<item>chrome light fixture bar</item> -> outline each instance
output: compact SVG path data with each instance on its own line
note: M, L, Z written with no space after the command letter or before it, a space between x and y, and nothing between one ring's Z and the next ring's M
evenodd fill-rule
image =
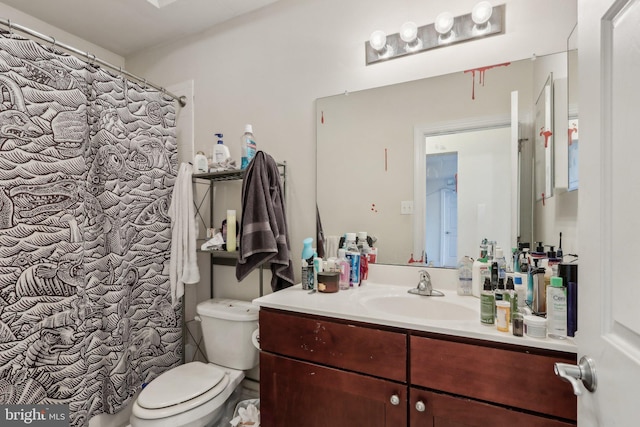
M371 35L371 39L365 42L366 65L372 64L454 44L500 34L504 32L505 5L491 6L489 2L483 1L476 5L471 13L454 17L451 13L445 12L439 14L434 23L415 28L413 23L407 23L402 26L399 33L388 35L381 31L376 31Z

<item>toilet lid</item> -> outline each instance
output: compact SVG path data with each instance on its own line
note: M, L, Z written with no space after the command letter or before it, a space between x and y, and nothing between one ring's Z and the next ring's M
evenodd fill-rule
M137 400L138 404L142 407L148 409L159 409L182 403L195 398L205 393L216 386L225 377L225 372L219 368L211 364L207 364L200 362L190 362L179 366L165 372L149 383L141 392Z

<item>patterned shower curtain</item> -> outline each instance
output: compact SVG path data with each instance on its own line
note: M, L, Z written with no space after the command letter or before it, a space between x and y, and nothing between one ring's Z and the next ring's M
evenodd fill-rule
M171 307L169 288L170 220L167 213L177 168L174 102L156 91L149 91L78 58L7 32L0 34L0 404L69 404L71 425L84 426L97 413L115 413L124 407L141 386L181 361L182 350L181 305Z

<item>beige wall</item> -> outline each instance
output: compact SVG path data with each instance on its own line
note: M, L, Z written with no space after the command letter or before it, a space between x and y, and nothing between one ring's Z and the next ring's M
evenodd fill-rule
M275 4L202 33L126 58L128 69L153 81L168 85L193 79L195 91L195 147L208 151L214 142L213 133L222 132L234 158L239 158L239 138L245 123L253 123L259 146L277 159L288 161L288 205L291 245L298 279L299 260L303 238L315 234L315 119L314 100L320 97L443 74L475 67L562 51L576 19L576 6L573 0L506 0L506 34L369 66L364 65L364 42L373 30L380 28L392 34L409 17L421 25L432 22L438 13L448 9L455 15L468 13L476 2L472 0L416 2L393 2L377 0L281 0ZM216 295L250 299L258 294L255 274L238 285L231 267L219 267L215 271ZM222 221L222 211L239 205L239 195L230 190L226 193L232 200L219 200L215 223ZM199 299L208 296L208 284L196 285ZM201 265L207 270L206 258Z

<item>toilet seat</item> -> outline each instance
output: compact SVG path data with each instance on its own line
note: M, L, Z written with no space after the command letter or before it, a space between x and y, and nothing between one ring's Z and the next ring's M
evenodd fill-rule
M228 374L217 366L200 362L190 362L167 371L148 384L141 392L133 408L134 416L145 419L153 419L164 418L183 413L200 405L214 398L227 388L230 380Z

